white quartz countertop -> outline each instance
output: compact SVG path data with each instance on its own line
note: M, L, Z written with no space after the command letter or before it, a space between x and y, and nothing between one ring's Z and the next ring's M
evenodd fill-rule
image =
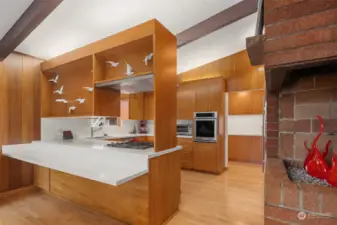
M180 146L160 152L154 152L153 148L142 150L115 148L104 146L109 142L102 140L86 140L57 141L49 142L34 142L30 144L11 145L3 146L2 150L3 155L33 164L49 168L89 179L116 186L120 185L135 178L148 173L148 159L182 149Z
M128 138L145 137L147 136L152 137L155 135L153 134L111 134L113 135L109 135L101 137L96 137L93 139L99 139L103 140L112 139L117 138L115 139L122 138ZM193 138L192 136L184 135L177 135L177 138ZM90 138L88 139L92 139L94 138Z

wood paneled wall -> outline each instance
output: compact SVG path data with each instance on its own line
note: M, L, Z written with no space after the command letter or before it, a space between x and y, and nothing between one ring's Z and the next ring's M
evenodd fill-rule
M0 115L1 145L26 143L31 141L40 139L40 66L41 60L17 53L13 53L6 58L0 65ZM0 154L0 192L12 190L33 184L33 166L23 162L5 157Z
M265 86L265 79L264 70L259 67L253 66L250 65L248 54L246 50L239 52L234 54L209 63L188 71L180 74L180 82L190 81L208 78L219 77L223 77L226 79L227 85L226 91L230 92L233 91L249 90L256 89L263 89Z
M263 90L251 90L251 91L229 92L228 95L229 102L228 103L228 114L231 115L244 115L259 114L263 114L264 110L264 99L265 91Z
M248 162L257 163L261 164L263 159L262 146L262 136L238 136L230 135L228 138L228 152L229 160L233 161Z
M228 152L229 160L236 161L258 163L262 163L263 152L262 141L262 136L238 135L228 135ZM264 100L265 90L253 90L249 91L228 92L228 114L231 115L241 116L260 115L264 114ZM258 125L261 130L263 125L263 124ZM245 127L241 127L242 131L246 130Z

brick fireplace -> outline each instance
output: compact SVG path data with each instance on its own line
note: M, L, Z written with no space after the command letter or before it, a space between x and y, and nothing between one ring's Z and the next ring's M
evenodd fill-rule
M323 152L326 140L332 140L327 159L331 157L333 148L337 148L337 0L265 0L265 40L264 44L267 94L266 131L265 146L267 157L265 179L265 225L286 224L314 224L337 225L337 188L328 187L311 184L290 182L283 161L285 159L290 160L299 167L303 167L303 162L307 153L303 145L306 139L310 144L319 131L319 123L315 116L319 115L323 117L325 128L324 133L318 142L319 149ZM303 221L298 218L298 212L306 212L306 217Z

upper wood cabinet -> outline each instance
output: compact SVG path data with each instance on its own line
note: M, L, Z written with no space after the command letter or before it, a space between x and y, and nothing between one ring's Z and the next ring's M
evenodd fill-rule
M194 85L192 84L182 84L177 90L177 118L182 120L187 119L185 120L189 120L193 119L194 110L195 98L195 92Z
M144 92L146 93L126 94L122 94L121 97L121 119L124 120L154 120L154 93L152 92Z
M224 92L224 82L222 78L216 78L212 79L207 79L190 82L182 83L177 90L177 119L186 119L191 120L194 116L194 112L204 112L213 111L220 112L223 105L222 101Z
M144 95L144 120L154 120L154 93L152 92L145 92Z

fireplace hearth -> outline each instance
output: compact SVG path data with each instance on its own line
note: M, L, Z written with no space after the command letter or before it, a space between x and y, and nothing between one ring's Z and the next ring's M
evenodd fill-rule
M303 145L304 141L311 143L319 131L320 125L315 116L321 116L324 121L324 132L316 146L323 152L328 139L332 141L327 159L331 160L333 149L337 149L337 18L337 1L333 0L265 0L265 24L264 61L265 65L267 94L266 99L266 125L265 148L267 156L266 162L265 189L265 225L278 224L318 224L333 225L337 224L337 189L332 187L325 182L311 177L302 169L307 152ZM297 216L300 211L309 215L303 222Z

